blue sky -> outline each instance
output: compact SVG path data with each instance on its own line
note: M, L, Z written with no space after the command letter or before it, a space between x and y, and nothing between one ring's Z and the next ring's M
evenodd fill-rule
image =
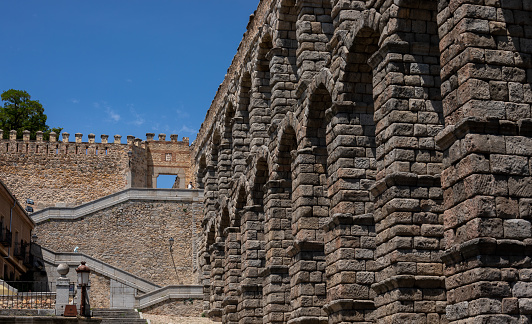
M75 133L82 133L85 142L89 133L95 133L98 142L100 134L123 135L122 143L128 134L144 139L146 132L174 134L194 140L217 89L223 79L241 40L250 16L257 7L259 0L104 0L16 0L0 0L0 34L2 41L0 53L0 91L11 89L25 90L35 99L42 103L48 116L47 124L52 127L63 127L73 142Z

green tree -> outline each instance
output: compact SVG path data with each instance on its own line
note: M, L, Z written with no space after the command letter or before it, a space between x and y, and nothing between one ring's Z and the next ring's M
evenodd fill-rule
M46 123L47 117L44 113L44 109L41 103L36 100L31 100L31 96L24 90L17 90L11 89L1 93L1 98L4 103L3 107L0 107L0 127L4 132L4 138L9 138L9 134L11 130L16 130L18 139L22 138L24 129L30 131L30 138L35 140L37 131L43 131L45 140L49 138L49 134L52 130L59 134L63 128L50 128Z

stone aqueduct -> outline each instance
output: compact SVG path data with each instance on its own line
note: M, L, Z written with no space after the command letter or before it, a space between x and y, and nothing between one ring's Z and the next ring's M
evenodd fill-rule
M532 115L532 1L523 0L262 0L250 22L238 51L201 128L194 146L198 186L205 189L205 208L200 259L208 316L228 323L532 323L532 177Z

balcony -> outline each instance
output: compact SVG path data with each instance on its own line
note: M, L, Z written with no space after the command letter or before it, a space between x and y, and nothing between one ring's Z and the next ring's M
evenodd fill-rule
M27 254L27 246L28 244L23 241L19 241L21 242L16 242L14 245L13 252L13 256L19 259L20 260L24 260Z
M4 246L8 247L12 246L12 234L9 230L7 226L3 227L4 226L0 227L0 244L4 245Z
M22 258L23 264L24 266L28 267L32 267L33 265L33 255L31 249L31 247L32 243L25 243L25 252L26 250L23 260Z

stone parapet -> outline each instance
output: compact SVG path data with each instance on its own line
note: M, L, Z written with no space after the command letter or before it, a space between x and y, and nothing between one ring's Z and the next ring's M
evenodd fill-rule
M47 272L53 275L53 270L60 264L67 264L70 268L69 276L70 281L77 281L76 276L75 269L80 265L81 261L86 261L91 271L107 278L115 280L128 286L136 289L140 292L147 293L161 288L160 286L109 264L98 259L82 253L72 252L55 252L49 249L42 247L42 256L44 261L50 265L50 271Z
M76 207L50 207L34 213L30 216L36 224L49 220L75 220L86 216L91 213L97 212L110 207L130 200L159 201L186 202L201 202L203 199L203 190L177 189L146 189L137 188L133 189L127 189L90 202Z
M203 298L203 286L199 285L181 285L177 286L165 286L142 295L137 298L138 306L137 304L138 309L143 310L147 308L152 307L158 304L173 300L199 299Z

